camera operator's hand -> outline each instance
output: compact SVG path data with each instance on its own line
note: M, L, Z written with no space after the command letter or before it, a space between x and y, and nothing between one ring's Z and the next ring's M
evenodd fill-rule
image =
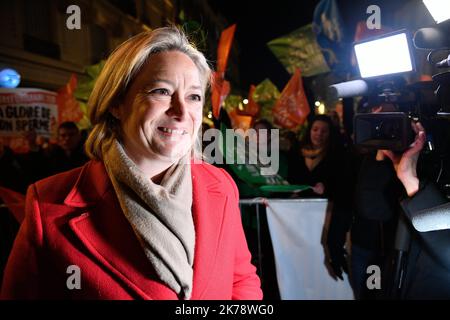
M422 125L418 122L416 123L412 123L412 127L416 134L414 142L411 145L403 154L396 154L389 150L382 150L383 154L391 159L394 165L397 176L404 186L407 192L408 196L412 196L418 191L419 187L419 182L416 170L418 157L425 143L425 131Z

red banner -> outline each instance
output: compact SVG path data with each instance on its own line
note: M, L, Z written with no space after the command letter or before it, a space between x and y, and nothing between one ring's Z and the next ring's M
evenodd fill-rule
M304 92L300 69L296 68L294 74L284 88L273 110L274 123L280 126L288 129L292 129L299 125L302 125L305 121L307 116L310 112L310 108L306 96Z

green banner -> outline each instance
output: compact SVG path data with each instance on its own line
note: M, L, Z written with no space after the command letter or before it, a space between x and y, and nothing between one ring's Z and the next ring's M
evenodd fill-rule
M319 46L312 28L312 24L309 24L294 31L287 35L270 41L267 44L270 49L283 65L290 74L294 73L296 68L300 68L303 77L307 77L329 72L330 70L326 62Z

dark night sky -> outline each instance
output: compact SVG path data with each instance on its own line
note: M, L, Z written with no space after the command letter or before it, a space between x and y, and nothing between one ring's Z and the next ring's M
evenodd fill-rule
M266 45L268 41L287 34L303 26L312 22L314 8L321 1L317 0L276 0L268 2L249 0L209 0L210 5L228 20L229 25L236 23L237 25L235 40L238 44L239 50L239 65L241 80L241 90L248 90L250 84L257 84L266 78L270 79L281 91L290 77L283 65L279 62ZM381 9L381 24L395 24L395 14L407 5L422 1L420 0L336 0L344 25L345 31L348 37L353 38L356 24L360 20L366 20L369 15L365 11L370 4L377 4Z
M271 2L237 0L212 0L210 5L219 10L227 19L230 25L236 22L237 26L235 40L238 44L239 48L239 52L241 84L242 89L247 90L251 84L258 84L266 78L270 78L278 87L281 90L290 77L283 66L272 53L265 43L286 34L312 21L313 12L315 7L319 0L313 0L291 1L279 0Z

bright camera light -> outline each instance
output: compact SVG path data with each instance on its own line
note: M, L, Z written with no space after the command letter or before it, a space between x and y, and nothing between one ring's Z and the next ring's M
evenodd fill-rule
M243 99L243 104L246 104L244 105L248 104L249 100L248 102L248 99Z
M413 64L410 52L406 32L378 39L357 44L354 47L356 57L361 75L362 78L373 77L390 74L412 71L413 69Z
M316 107L320 106L320 101L315 101L315 105Z
M448 0L423 0L423 2L427 9L430 13L435 21L438 23L442 22L448 19L450 19L450 1Z

